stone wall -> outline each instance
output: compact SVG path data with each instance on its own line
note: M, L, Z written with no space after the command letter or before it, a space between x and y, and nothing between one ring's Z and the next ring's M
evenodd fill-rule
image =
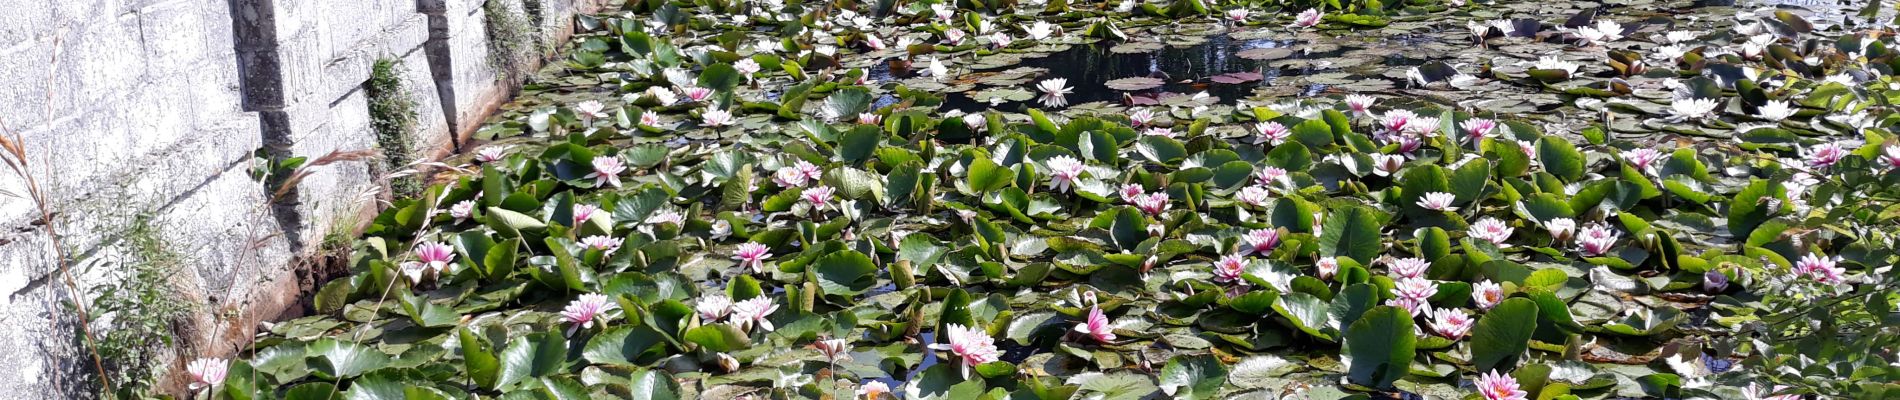
M255 156L317 158L333 152L376 148L365 84L377 59L399 60L401 81L417 113L415 131L405 135L417 158L450 154L511 91L524 71L505 71L494 65L483 0L81 0L12 2L0 16L0 132L24 146L27 170L42 190L60 246L72 261L63 272L25 179L0 167L0 350L0 399L96 398L99 385L88 354L79 343L75 295L93 305L108 287L128 287L159 293L188 304L193 311L159 334L176 338L176 350L163 352L160 369L180 371L190 357L232 355L261 321L277 317L312 283L305 262L329 235L359 227L386 193L381 160L354 159L322 166L281 196L251 174ZM539 43L558 43L569 34L574 14L613 0L488 0L532 23L528 28ZM131 227L142 224L179 261L168 282L129 282L131 266L151 259L128 244ZM95 315L95 337L115 328L115 315ZM532 69L551 46L541 45L515 68ZM169 374L167 387L176 388L183 374Z

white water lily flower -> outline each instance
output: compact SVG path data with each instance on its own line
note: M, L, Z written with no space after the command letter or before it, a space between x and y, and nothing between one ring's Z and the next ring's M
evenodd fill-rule
M1586 45L1599 45L1608 43L1622 38L1623 26L1613 20L1605 19L1599 19L1594 26L1588 26L1577 28L1577 33Z
M1317 25L1321 20L1323 16L1322 12L1315 8L1309 8L1296 16L1296 21L1289 26L1297 28L1305 28Z
M1678 98L1671 103L1671 111L1677 118L1690 119L1706 119L1715 117L1714 111L1719 104L1716 99L1704 98Z
M1795 110L1789 102L1781 100L1771 100L1757 109L1757 115L1759 118L1771 121L1778 121L1794 116Z
M1684 43L1696 39L1699 34L1692 31L1687 31L1678 30L1674 31L1671 31L1665 34L1665 40L1671 43Z
M1237 8L1235 9L1228 10L1224 13L1228 19L1233 22L1243 22L1250 16L1250 11L1244 8Z
M1067 105L1066 95L1072 93L1073 88L1067 86L1067 82L1066 78L1054 78L1037 82L1036 89L1043 93L1040 100L1045 106L1054 107L1061 107Z
M1649 55L1651 59L1663 60L1672 62L1681 58L1689 50L1681 45L1672 44L1658 47Z
M1044 21L1036 21L1025 29L1025 33L1031 38L1037 40L1042 40L1051 36L1057 30L1057 26Z
M731 125L736 122L735 117L727 110L709 109L702 113L702 124L711 127L721 127Z
M948 66L933 56L929 61L927 68L929 74L935 81L942 81L949 72Z
M1545 70L1563 70L1569 75L1574 75L1580 67L1578 64L1563 60L1556 56L1546 56L1541 58L1534 64L1533 68Z
M941 21L949 21L954 15L955 8L952 4L946 3L931 4L932 15Z

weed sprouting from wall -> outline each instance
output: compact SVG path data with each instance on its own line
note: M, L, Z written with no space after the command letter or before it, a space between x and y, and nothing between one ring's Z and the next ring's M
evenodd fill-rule
M410 145L418 118L415 103L404 86L401 77L402 66L399 60L385 58L374 62L369 80L365 84L371 123L384 156L383 171L379 171L378 175L384 175L388 171L396 171L405 168L415 157ZM409 197L420 193L422 185L419 179L413 176L404 176L390 180L390 193L396 197Z
M488 0L483 4L490 66L500 71L496 76L511 82L517 79L527 66L526 60L533 56L538 42L535 36L536 27L530 19L512 10L501 0ZM538 0L528 0L524 5L530 15L537 14L540 4Z
M145 398L155 387L155 381L162 373L164 350L172 347L182 320L193 306L182 297L172 279L183 267L183 256L168 248L148 219L141 216L123 238L130 254L122 263L97 264L127 275L122 279L118 279L94 288L93 313L107 328L97 342L98 352L105 362L111 380L117 382L116 395L122 398Z

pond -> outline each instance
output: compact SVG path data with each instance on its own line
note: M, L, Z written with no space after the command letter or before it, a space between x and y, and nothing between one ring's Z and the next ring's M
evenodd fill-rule
M282 323L241 366L263 372L231 386L455 398L1108 398L1768 398L1769 394L1865 397L1900 386L1891 345L1900 206L1900 141L1894 140L1894 8L1872 3L1630 0L1606 2L1268 1L802 3L644 0L581 21L575 41L477 134L486 143L452 159L424 197L397 200L357 242L354 275L326 284L314 316Z

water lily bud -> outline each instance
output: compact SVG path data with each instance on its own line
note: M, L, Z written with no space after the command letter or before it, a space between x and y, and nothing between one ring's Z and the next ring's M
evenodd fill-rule
M1727 287L1729 283L1729 278L1719 270L1712 269L1706 272L1703 277L1702 287L1704 291L1713 294L1723 292Z
M739 361L735 358L725 353L716 353L717 362L722 368L729 372L736 372L741 366Z

